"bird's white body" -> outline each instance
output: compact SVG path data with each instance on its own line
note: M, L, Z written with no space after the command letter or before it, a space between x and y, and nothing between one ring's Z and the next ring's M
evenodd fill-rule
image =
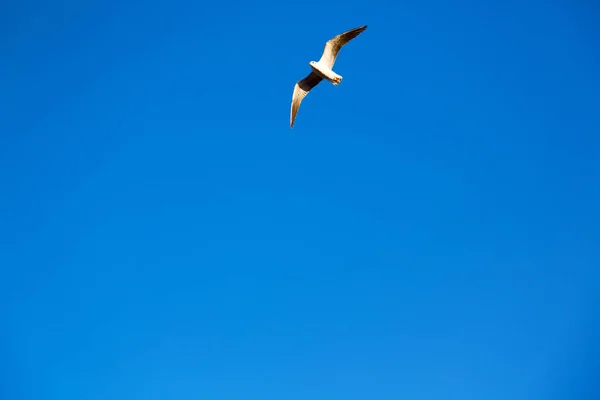
M319 77L327 80L337 86L342 80L342 76L336 73L331 69L327 67L324 63L312 61L309 64L312 69Z

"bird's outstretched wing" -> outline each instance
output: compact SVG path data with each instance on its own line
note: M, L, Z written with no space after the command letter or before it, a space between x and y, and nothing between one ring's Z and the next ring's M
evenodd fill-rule
M332 69L335 62L337 56L341 48L347 43L353 39L366 29L367 25L349 30L343 33L336 36L328 41L325 46L323 53L319 61L320 64L324 64L330 69Z
M309 91L322 81L322 79L312 71L310 74L295 84L292 98L290 120L290 127L291 129L294 125L295 118L299 108L302 101Z

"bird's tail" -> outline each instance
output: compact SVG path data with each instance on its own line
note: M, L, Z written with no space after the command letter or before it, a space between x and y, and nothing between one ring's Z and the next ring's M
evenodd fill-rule
M340 84L343 78L341 75L335 74L332 78L331 80L332 84L336 86Z

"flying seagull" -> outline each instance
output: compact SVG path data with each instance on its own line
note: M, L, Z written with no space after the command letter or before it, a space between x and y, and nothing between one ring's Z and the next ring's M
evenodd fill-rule
M302 101L309 91L324 79L329 81L336 86L341 82L342 77L332 70L334 63L339 52L342 47L357 36L367 28L367 25L352 29L338 35L326 42L322 56L318 62L310 61L309 64L312 70L309 75L296 83L294 89L292 99L290 121L290 129L294 126L295 117Z

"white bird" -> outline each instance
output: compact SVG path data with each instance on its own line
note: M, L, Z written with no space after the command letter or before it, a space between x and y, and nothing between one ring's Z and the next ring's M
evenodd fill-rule
M342 33L327 41L322 56L318 62L310 61L309 64L312 70L309 75L296 83L294 89L292 99L290 121L290 128L294 127L294 122L299 108L302 101L309 91L324 79L329 81L336 86L341 82L342 77L332 70L335 61L340 50L344 45L357 36L368 27L365 25Z

